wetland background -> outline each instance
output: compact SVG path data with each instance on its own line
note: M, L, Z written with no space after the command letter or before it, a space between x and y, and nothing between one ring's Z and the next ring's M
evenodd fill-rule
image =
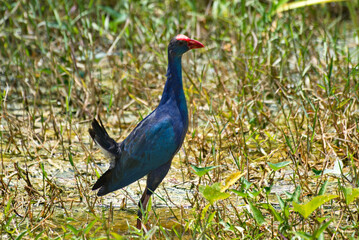
M0 235L2 239L118 239L126 238L183 239L290 239L294 237L305 239L354 239L358 237L359 155L359 1L339 1L300 7L284 1L225 1L221 0L179 1L70 1L20 1L0 2L0 150L1 156L0 187ZM108 161L94 145L87 131L93 117L101 116L110 135L119 141L125 138L141 119L158 105L166 78L167 56L166 48L170 39L180 32L203 42L207 47L187 54L183 59L183 78L190 119L189 131L182 149L176 156L169 174L154 195L146 216L147 230L143 232L134 228L138 200L144 187L144 180L99 199L91 189L95 181L108 166Z

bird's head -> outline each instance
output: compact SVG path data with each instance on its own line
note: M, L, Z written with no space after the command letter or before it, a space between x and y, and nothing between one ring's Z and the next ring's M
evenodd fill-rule
M204 46L203 44L182 34L179 34L170 41L170 43L168 47L168 51L171 56L180 56L186 52L192 49L197 48L203 48Z

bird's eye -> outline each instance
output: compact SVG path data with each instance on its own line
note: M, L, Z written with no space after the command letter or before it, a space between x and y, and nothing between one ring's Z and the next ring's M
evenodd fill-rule
M182 46L186 43L183 41L179 41L179 45Z

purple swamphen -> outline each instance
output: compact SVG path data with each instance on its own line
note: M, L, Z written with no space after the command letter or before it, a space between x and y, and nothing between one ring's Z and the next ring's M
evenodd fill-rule
M188 113L185 96L183 89L181 60L184 53L191 49L204 47L204 45L198 41L191 39L184 35L178 35L170 41L168 48L168 59L167 80L165 85L160 103L156 109L139 123L123 142L118 143L108 135L101 121L100 125L95 118L89 131L93 140L100 146L103 151L111 160L110 167L97 181L91 190L99 190L97 195L102 196L126 186L147 175L147 186L140 200L138 213L137 228L142 229L142 212L146 207L148 200L167 174L169 170L173 158L180 148L184 140L188 127Z

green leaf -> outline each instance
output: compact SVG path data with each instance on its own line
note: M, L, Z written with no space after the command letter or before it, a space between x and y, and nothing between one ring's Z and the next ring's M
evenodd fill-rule
M301 189L300 185L298 185L295 190L292 196L292 201L294 201L298 203L299 202L300 192L301 194Z
M123 13L121 13L117 11L110 7L106 6L100 6L101 10L102 9L114 18L114 22L116 23L120 23L124 22L127 18L128 17L127 14Z
M276 171L290 164L292 162L290 161L283 161L285 162L273 163L267 162L267 163L272 170Z
M319 191L318 195L323 195L326 191L327 186L328 184L328 180L326 180L322 185Z
M324 231L330 224L333 220L332 218L331 220L330 220L327 222L323 224L317 229L313 235L314 239L318 239L320 236Z
M121 240L126 239L126 238L114 232L111 232L111 234L114 238L116 240Z
M317 175L317 177L320 176L321 176L322 172L322 170L318 170L314 168L312 168L312 170L316 177Z
M72 167L74 167L75 166L73 160L72 155L70 152L68 155L69 161Z
M215 166L205 167L203 168L197 167L193 165L191 165L192 169L193 169L195 174L200 177L201 177L210 171L214 169L219 167L220 166Z
M304 218L308 218L311 213L326 202L338 197L338 195L321 195L315 197L311 200L304 204L299 204L293 201L293 205L294 211L295 211L301 214Z
M340 109L341 108L348 103L351 99L352 98L347 98L349 99L346 99L340 103L337 107L337 109Z
M277 221L281 223L284 221L283 219L274 208L271 204L265 203L264 202L261 206L266 209L270 211L275 219Z
M12 224L12 219L17 215L13 214L10 218L7 219L5 226L6 231L9 233L14 233L16 229L13 229L11 232L9 228L11 222Z
M265 222L264 218L260 210L254 206L250 201L249 204L249 205L254 218L256 222L260 225L264 224Z
M288 218L289 216L289 210L288 203L287 205L288 200L284 201L277 192L276 194L280 208L281 208L283 215L284 213L284 218Z
M328 217L317 217L316 220L320 223L324 222L323 221L328 219Z
M241 197L246 198L248 197L248 194L243 192L244 191L239 191L234 189L230 189L230 191L234 192L236 194Z
M293 155L296 153L296 150L294 150L290 139L289 138L284 132L283 130L282 132L285 138L287 146L289 147Z
M307 233L303 232L294 232L295 235L299 237L299 239L310 240L314 239L313 238L313 236Z
M324 90L327 90L325 89L327 88L322 85L318 84L316 85Z
M285 195L286 195L288 199L285 201L294 201L298 203L299 203L299 199L301 191L301 187L298 185L294 191L293 193L287 192L286 190Z
M45 230L43 230L38 234L36 235L35 240L38 240L42 235Z
M4 212L6 216L8 214L11 207L11 202L12 204L13 197L9 197L9 199L7 203L5 209L4 207Z
M199 186L199 190L206 199L212 204L217 201L222 200L223 200L229 197L230 195L229 193L221 192L221 188L220 183L214 183L213 185L209 186Z
M207 221L208 224L211 224L213 219L214 219L216 212L217 211L212 211L214 212L210 213L208 218Z
M27 233L27 230L23 231L22 233L19 233L21 234L17 236L15 240L21 240L23 236Z
M279 203L279 205L282 211L285 209L286 204L285 203L278 193L276 193L277 198Z
M83 232L84 234L88 234L89 232L97 221L96 219L94 220L86 226L86 227Z
M43 163L40 163L40 167L42 171L43 175L43 177L47 179L47 172L45 170Z
M76 235L79 235L77 234L81 231L79 230L78 230L73 226L69 224L67 224L66 227L72 232Z
M248 195L252 198L254 198L258 196L261 192L261 190L255 191L256 190L253 191L248 193Z
M95 169L95 173L97 178L100 178L101 176L99 172L98 173L97 169Z
M201 213L201 219L202 221L205 217L208 210L211 205L212 204L207 204L203 209Z
M242 178L241 181L242 184L246 191L247 190L248 190L252 184L252 183L247 180L246 178Z
M355 199L359 197L359 189L357 188L344 188L343 190L346 202L347 206L348 205L354 201Z

